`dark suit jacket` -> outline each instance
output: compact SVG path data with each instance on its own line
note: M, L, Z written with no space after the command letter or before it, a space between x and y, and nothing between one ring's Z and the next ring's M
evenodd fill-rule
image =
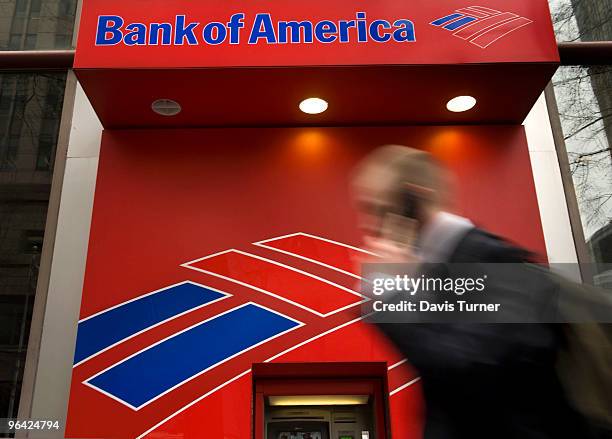
M420 373L426 408L425 439L488 439L511 438L515 439L584 438L582 420L569 406L557 377L555 366L558 351L564 340L557 324L416 324L386 323L378 326L391 339ZM496 263L525 262L530 254L480 229L473 229L459 242L450 259L450 263L488 262Z

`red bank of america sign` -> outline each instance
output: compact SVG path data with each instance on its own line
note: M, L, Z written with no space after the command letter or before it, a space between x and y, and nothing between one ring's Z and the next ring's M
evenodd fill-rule
M176 1L170 2L133 0L129 2L90 0L84 5L75 68L118 67L176 67L372 65L420 65L507 62L557 62L556 46L548 6L545 0L488 0L485 5L468 3L459 7L455 0L412 0L408 2L361 0L340 0L322 3L316 7L316 2L245 2L241 3Z
M358 11L349 19L313 21L305 18L297 20L284 20L275 18L269 13L256 13L247 26L246 13L238 12L222 20L203 22L183 14L176 15L163 22L128 22L120 15L98 15L95 42L96 46L112 46L120 44L127 46L159 45L170 46L193 45L219 45L227 42L231 45L250 44L301 44L366 43L370 41L381 43L416 43L416 33L414 21L404 16L389 20L368 18L366 11ZM455 36L465 39L482 48L486 48L498 40L516 30L531 23L531 20L511 12L504 12L480 6L470 6L435 20L430 24L452 32Z

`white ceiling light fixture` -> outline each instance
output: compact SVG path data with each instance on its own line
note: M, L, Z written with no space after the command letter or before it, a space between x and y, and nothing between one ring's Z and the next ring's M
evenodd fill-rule
M472 109L476 105L477 101L474 97L470 96L458 96L448 101L447 105L447 109L452 112L456 112L456 113L468 111Z
M151 105L151 109L157 114L164 116L174 116L180 113L182 109L180 104L174 100L168 99L156 99Z
M327 110L328 106L327 101L316 97L311 97L313 98L308 98L299 103L299 107L302 112L313 115L322 113Z

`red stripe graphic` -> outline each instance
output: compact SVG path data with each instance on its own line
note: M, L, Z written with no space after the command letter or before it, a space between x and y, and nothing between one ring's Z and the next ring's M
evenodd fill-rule
M496 25L513 19L518 17L518 15L511 13L506 12L486 19L480 20L471 25L469 25L455 32L454 35L465 40L468 40L474 37L492 27Z
M235 250L233 250L190 262L183 266L221 277L227 280L255 288L260 292L274 296L321 316L326 316L357 304L363 301L363 297L354 291L291 267L253 255Z
M359 262L365 258L372 257L369 253L363 250L309 235L303 234L296 234L280 238L263 241L255 244L263 247L270 248L326 266L330 268L345 272L349 274L359 275Z
M457 12L470 16L478 18L486 18L496 14L494 14L485 12L469 7L467 8L462 8L457 10Z
M525 18L521 17L514 20L502 24L490 30L470 41L472 43L484 49L507 34L533 22Z
M475 9L484 12L492 14L496 14L500 13L500 11L485 7L481 6L470 6L469 9Z

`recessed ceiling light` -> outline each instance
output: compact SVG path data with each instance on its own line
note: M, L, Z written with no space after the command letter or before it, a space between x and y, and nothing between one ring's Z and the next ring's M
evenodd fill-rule
M327 110L329 104L324 100L319 98L313 97L314 98L309 98L302 101L299 105L300 110L305 113L310 114L319 114Z
M181 107L179 103L173 100L169 99L159 99L154 101L151 105L152 110L157 114L164 116L175 116L181 112Z
M470 96L459 96L450 100L447 104L447 109L452 112L463 112L467 111L471 109L476 105L477 101L474 97Z

